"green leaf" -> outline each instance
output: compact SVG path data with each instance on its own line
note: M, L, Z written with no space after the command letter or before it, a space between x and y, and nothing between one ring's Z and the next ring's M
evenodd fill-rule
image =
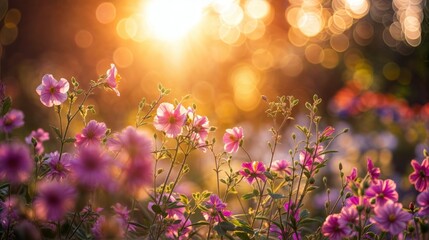
M246 200L253 198L255 196L253 192L249 193L242 195L242 198Z
M1 112L1 116L3 116L10 110L12 103L12 99L10 97L6 97L3 101Z
M245 240L250 240L250 238L247 233L239 231L237 231L233 233L240 239Z
M281 194L273 193L269 193L270 197L273 199L278 199L285 198L285 196Z
M162 216L163 212L160 206L155 204L150 208L157 214L161 214Z
M234 224L231 223L227 221L222 221L224 222L221 222L217 225L220 225L223 229L227 231L231 231L235 230L235 228Z
M58 138L61 138L62 137L61 134L60 130L56 127L51 125L51 127L54 131Z
M70 137L68 138L63 142L68 143L73 143L77 140L74 138Z

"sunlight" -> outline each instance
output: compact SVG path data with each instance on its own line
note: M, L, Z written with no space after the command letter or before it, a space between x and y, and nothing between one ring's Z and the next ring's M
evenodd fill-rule
M142 8L145 25L149 34L155 38L166 41L176 41L184 37L200 22L204 8L207 4L206 1L192 0L178 0L174 1L164 0L151 0L145 3Z

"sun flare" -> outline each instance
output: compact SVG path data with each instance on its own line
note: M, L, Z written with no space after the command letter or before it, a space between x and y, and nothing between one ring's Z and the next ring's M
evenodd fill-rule
M145 3L142 8L144 19L144 23L149 35L155 38L166 41L176 41L181 39L187 35L199 23L202 18L204 9L207 5L207 1L195 0L177 0L173 1L167 0L150 0Z

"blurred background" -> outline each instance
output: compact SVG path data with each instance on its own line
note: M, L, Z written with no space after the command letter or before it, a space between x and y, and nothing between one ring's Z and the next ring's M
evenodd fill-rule
M344 163L346 175L353 166L366 166L366 158L371 157L377 165L382 167L383 175L393 177L404 191L408 191L407 177L411 170L408 163L414 158L421 161L423 148L428 148L429 110L429 38L428 2L424 0L176 0L123 0L119 1L55 0L0 0L0 33L1 79L6 85L6 93L13 98L13 107L23 110L26 116L26 128L19 130L24 135L39 127L47 129L56 123L53 112L41 105L35 90L45 73L52 73L56 79L76 77L82 86L88 86L89 81L106 72L111 63L115 63L122 78L119 88L121 96L99 90L88 101L96 106L97 114L90 117L105 122L114 132L134 123L137 105L141 98L156 99L158 82L173 90L169 101L189 93L193 97L184 104L197 103L199 114L208 116L212 125L217 126L219 136L226 129L239 124L245 128L246 148L258 158L265 159L261 149L269 138L267 127L270 122L265 116L266 103L260 98L262 94L273 100L279 95L292 95L305 102L317 94L324 99L320 111L325 125L332 125L337 129L350 128L350 132L342 136L333 148L340 150L334 157L332 169L336 170L339 159ZM285 132L290 134L295 124L305 122L304 111L297 110L296 119ZM279 152L278 158L287 157L287 142Z

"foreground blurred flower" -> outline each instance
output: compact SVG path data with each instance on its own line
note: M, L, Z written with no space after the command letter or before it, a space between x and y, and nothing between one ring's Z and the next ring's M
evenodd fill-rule
M229 153L237 152L241 142L244 136L242 127L235 127L231 129L226 129L226 132L223 137L224 146L224 150Z
M165 132L167 137L172 138L176 137L182 133L182 127L184 126L187 115L186 109L180 104L175 108L172 104L168 103L161 103L157 110L157 114L154 119L154 125L157 130Z
M225 217L229 217L233 214L230 211L226 210L226 203L225 203L215 194L211 194L209 200L205 202L204 206L207 208L207 211L202 211L202 213L206 221L207 221L211 224L217 223L222 221L222 216Z
M15 196L10 196L4 200L0 201L0 209L1 207L0 216L0 222L3 229L6 229L12 225L18 220L20 216L19 207L19 198Z
M110 217L106 218L105 216L100 216L95 223L91 230L96 240L97 239L103 240L106 239L124 239L125 235L125 231L126 226L120 217L115 215L115 216Z
M119 203L117 203L111 208L113 209L115 213L123 223L124 226L128 226L126 230L135 231L136 231L136 227L134 225L130 224L129 225L130 215L129 217L130 210L128 210L127 206L124 206Z
M121 78L119 74L117 73L117 69L115 65L113 64L112 63L110 69L107 70L106 75L106 82L108 86L109 87L118 95L116 96L120 96L120 93L117 88L118 83Z
M8 133L12 132L13 129L18 128L24 125L24 115L22 111L14 109L13 109L7 113L2 117L0 119L0 130L4 132Z
M419 214L421 216L429 216L429 189L424 190L426 191L420 193L417 197L417 203L418 203L420 207Z
M106 124L102 122L98 122L94 120L91 120L82 131L82 132L76 135L76 137L75 146L80 147L80 146L84 146L97 145L101 143L102 139L105 135L107 129Z
M69 84L67 80L62 78L58 81L50 74L45 74L42 78L42 83L37 87L36 91L40 96L40 100L45 106L50 107L57 105L61 105L67 98L67 93L69 89Z
M351 231L351 229L346 225L344 225L340 224L340 215L338 214L334 214L328 216L322 226L322 231L323 235L327 237L331 240L340 240L350 235Z
M60 181L66 178L70 172L71 162L71 161L73 157L71 154L65 153L62 156L60 161L60 156L58 152L56 151L45 155L49 158L46 161L49 167L49 171L47 172L46 177L52 180L55 180Z
M429 183L429 158L425 158L421 164L420 164L415 160L411 160L411 164L414 170L414 172L409 175L409 180L411 184L414 184L417 191L422 192L428 189Z
M36 145L34 147L38 155L42 154L44 151L44 149L43 142L49 140L49 133L44 131L42 128L40 128L35 131L31 131L30 135L25 138L25 142L32 145L33 144L32 141L33 137L36 141Z
M152 161L152 154L151 156L152 148L152 143L149 137L144 133L131 126L128 126L119 133L115 133L112 138L108 138L107 145L109 150L123 153L120 157L123 162L127 161L129 159L139 159L142 161Z
M252 184L254 180L258 178L262 180L262 181L266 181L266 177L264 174L264 173L266 170L264 164L261 162L254 161L252 162L248 162L242 163L242 165L243 169L239 171L240 175L244 176L250 185L251 184Z
M365 195L369 198L375 198L376 202L376 205L380 206L383 205L389 201L397 202L398 198L398 194L396 191L396 186L395 182L390 179L385 179L387 180L380 180L376 182L378 183L372 183L370 187L366 190Z
M398 203L389 202L384 205L375 207L374 212L375 216L370 219L372 223L373 223L382 230L388 232L392 235L397 235L405 230L408 222L412 218L411 214L402 209L402 204Z
M15 184L21 183L25 181L30 177L34 167L34 162L30 155L29 151L26 145L18 143L13 143L9 144L0 144L0 180L5 180Z
M76 196L75 189L71 186L65 183L61 183L54 181L52 182L42 182L38 187L38 194L34 201L34 208L36 215L39 219L53 221L57 221L62 219L66 213L74 207L74 203Z

